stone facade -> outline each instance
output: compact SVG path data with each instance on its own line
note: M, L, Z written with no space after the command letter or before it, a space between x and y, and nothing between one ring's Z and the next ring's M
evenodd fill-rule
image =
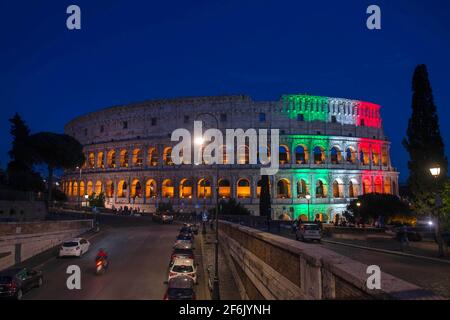
M186 128L193 133L193 124L197 116L206 112L214 114L222 131L226 129L280 129L280 169L276 175L270 177L274 219L284 213L292 217L300 216L304 219L312 219L318 213L325 220L332 220L336 213L341 213L351 199L364 192L374 192L398 194L398 175L390 160L390 144L382 129L379 105L355 100L304 95L285 95L278 101L253 101L249 96L230 96L183 98L151 101L109 108L84 115L73 120L66 125L65 132L79 140L83 145L87 161L81 170L66 171L61 185L72 202L82 201L85 194L105 192L108 206L117 208L121 206L137 207L146 212L153 212L159 202L170 201L177 209L188 211L204 206L214 206L216 193L216 166L200 165L174 165L169 155L174 144L169 137L176 128ZM259 196L260 166L247 164L248 159L238 159L238 164L224 164L218 166L219 198L235 198L256 214L258 210ZM204 129L216 127L215 119L209 116L201 116L196 120L202 120ZM305 194L311 194L309 205Z

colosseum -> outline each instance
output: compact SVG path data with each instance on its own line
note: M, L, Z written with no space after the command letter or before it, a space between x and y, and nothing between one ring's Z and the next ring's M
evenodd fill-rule
M64 173L62 185L71 202L78 203L87 195L104 193L107 207L113 208L126 207L138 208L144 212L154 212L159 202L171 202L176 210L192 211L204 207L213 207L217 196L224 199L234 198L245 206L254 214L258 215L260 188L260 165L249 164L247 153L237 159L237 163L227 163L227 155L225 151L223 165L194 164L174 165L171 155L172 148L176 142L171 142L171 133L178 128L186 128L192 132L195 120L202 120L205 128L214 128L218 125L221 131L230 128L280 129L279 172L270 178L273 219L286 214L293 218L312 219L317 216L326 221L332 220L345 209L350 200L358 195L372 192L398 194L398 173L390 162L390 143L383 131L379 105L362 101L300 94L296 95L284 95L277 101L255 101L244 95L232 96L196 97L155 100L112 107L80 116L65 125L65 132L82 143L87 160L82 168Z

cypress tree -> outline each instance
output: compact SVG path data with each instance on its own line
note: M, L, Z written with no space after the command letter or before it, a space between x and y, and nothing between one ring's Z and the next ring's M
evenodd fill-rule
M270 218L271 200L270 196L269 177L266 175L262 175L261 180L260 200L259 205L260 212L260 216L266 216L269 220Z

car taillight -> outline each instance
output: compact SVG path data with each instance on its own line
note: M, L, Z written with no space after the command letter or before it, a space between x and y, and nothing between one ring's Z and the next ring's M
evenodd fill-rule
M6 283L6 287L10 289L14 289L18 287L17 286L15 282L13 281L11 282L7 284Z
M169 276L173 276L177 275L177 273L171 272L170 271Z
M96 264L97 266L101 266L102 262L101 260L97 261Z

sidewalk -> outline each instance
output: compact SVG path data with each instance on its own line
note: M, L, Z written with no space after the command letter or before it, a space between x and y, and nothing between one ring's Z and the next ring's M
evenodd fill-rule
M219 287L221 300L241 300L240 294L227 261L221 249L219 249L219 279L220 283ZM201 227L199 232L202 248L203 264L205 268L205 275L210 281L205 281L211 290L212 282L214 277L215 243L215 234L208 226L206 235L201 235Z

